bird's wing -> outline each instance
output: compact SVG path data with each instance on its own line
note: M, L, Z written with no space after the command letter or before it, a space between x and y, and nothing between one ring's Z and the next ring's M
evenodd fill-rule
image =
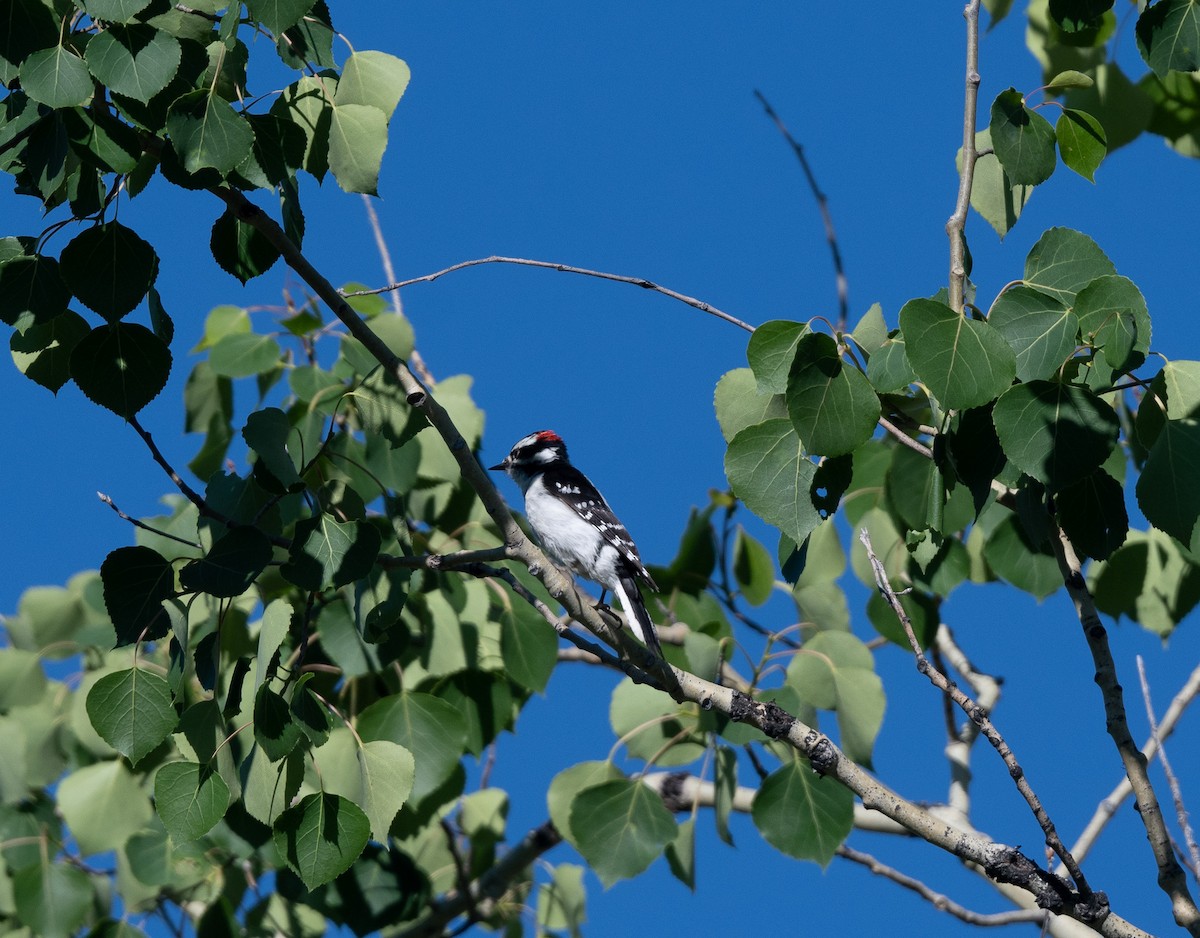
M561 480L556 480L555 484L562 487L558 494L562 495L581 518L595 525L606 541L613 546L628 563L637 576L657 591L657 587L642 561L637 548L628 531L593 484L573 466L564 466Z

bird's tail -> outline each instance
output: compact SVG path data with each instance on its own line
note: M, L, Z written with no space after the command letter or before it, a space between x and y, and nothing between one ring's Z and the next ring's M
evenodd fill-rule
M644 643L649 651L661 660L663 656L662 649L653 623L646 608L636 582L632 576L620 576L617 580L615 590L635 635Z

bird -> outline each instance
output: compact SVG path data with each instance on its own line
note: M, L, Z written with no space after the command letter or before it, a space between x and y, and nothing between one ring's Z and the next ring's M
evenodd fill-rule
M566 444L556 432L542 429L519 439L502 462L488 469L506 472L524 493L526 517L540 545L558 565L613 592L619 600L632 629L651 654L663 658L660 642L639 590L638 580L657 592L658 587L644 565L633 539L592 482L569 461Z

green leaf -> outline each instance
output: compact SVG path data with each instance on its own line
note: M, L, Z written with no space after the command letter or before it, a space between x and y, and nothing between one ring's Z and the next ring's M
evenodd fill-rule
M250 17L258 21L271 33L279 34L299 23L314 5L314 0L246 0L246 7Z
M1143 58L1153 71L1161 78L1171 71L1192 72L1200 68L1200 4L1193 0L1159 0L1145 8L1139 16L1136 28L1137 44Z
M699 758L703 753L703 746L699 740L699 731L694 710L684 707L646 686L637 684L626 678L617 684L613 691L610 706L610 720L615 736L622 739L630 756L647 760L657 757L657 764L665 766L686 764Z
M15 909L22 923L41 938L70 938L84 922L95 898L89 877L76 867L47 858L40 863L20 869L13 874L12 890Z
M352 53L343 65L334 100L335 107L339 108L349 105L362 105L371 106L383 112L386 118L390 119L409 82L411 75L408 65L401 59L383 52L375 51L364 51Z
M1094 80L1086 74L1073 69L1067 69L1057 74L1043 89L1049 92L1055 92L1068 89L1083 88L1090 88L1095 84Z
M547 804L549 816L557 829L565 839L578 849L576 838L571 828L571 809L576 796L586 789L614 780L623 778L622 773L609 761L584 761L568 767L557 774L552 780L547 792Z
M1014 227L1033 191L1033 187L1020 185L1011 179L994 151L979 157L976 162L970 201L971 206L988 222L1002 239ZM991 132L985 130L976 134L975 146L977 151L992 150ZM961 149L957 158L961 170Z
M1027 255L1023 280L1026 285L1056 298L1068 305L1073 305L1076 293L1097 278L1116 273L1115 266L1091 238L1074 230L1063 228L1051 228L1046 231Z
M759 606L766 602L771 596L775 582L775 563L769 551L757 540L751 536L739 524L735 540L733 572L742 594L751 605Z
M224 815L230 803L230 791L224 780L213 768L190 762L171 762L161 767L155 776L154 791L157 811L164 825L176 841L184 842L197 839L211 830Z
M527 603L515 603L500 614L501 635L500 640L505 672L510 679L534 692L543 693L557 662L558 639L556 632Z
M1007 457L1025 473L1043 483L1052 494L1088 476L1106 460L1116 443L1120 424L1113 409L1103 400L1082 388L1053 382L1032 381L1012 387L997 402L993 411L993 420L1000 443Z
M152 811L148 797L120 759L93 763L68 775L59 783L57 794L58 809L69 827L81 854L92 855L120 848L151 819Z
M329 165L339 185L345 192L377 195L377 184L383 154L387 144L387 117L384 112L373 106L358 104L337 105L332 110L329 132Z
M170 373L172 357L168 346L150 330L140 324L120 322L112 325L96 327L77 343L71 357L71 374L76 384L89 399L125 418L133 416L155 398L165 385Z
M221 268L244 283L270 269L280 257L280 250L253 224L240 220L232 208L227 208L214 224L210 238L210 251Z
M0 265L0 320L11 326L26 328L33 322L46 322L66 311L71 296L60 274L59 262L55 259L38 255L12 258Z
M467 725L462 710L437 697L420 692L404 692L380 700L365 709L359 716L358 728L360 736L366 741L385 739L398 744L417 756L411 800L418 801L434 791L450 777L463 755L467 741Z
M298 750L279 762L271 762L262 748L256 745L241 767L241 779L245 809L249 815L265 825L271 825L289 806L299 791L304 775L305 753Z
M666 855L671 872L677 879L693 892L695 891L695 864L696 860L695 833L696 819L694 815L679 823L675 839L666 846Z
M32 53L21 66L21 86L30 98L52 108L62 108L85 105L91 100L94 89L92 77L82 59L61 46Z
M93 76L113 92L130 97L139 102L147 102L168 85L179 68L182 57L182 47L175 37L146 25L130 26L111 25L88 41L85 57L86 63Z
M31 325L23 333L14 331L10 338L10 349L14 363L19 371L38 384L56 393L70 378L70 357L77 344L91 331L85 319L72 311L68 310L51 319Z
M755 379L751 370L747 368L739 368L728 372L719 379L714 394L715 413L723 436L727 444L741 430L770 419L788 416L783 394L761 395L757 392Z
M210 368L219 376L234 378L247 377L269 371L277 365L282 355L278 342L270 336L238 332L225 335L212 347L209 358Z
M340 524L326 513L297 522L289 559L279 570L284 578L303 589L318 590L331 586L340 587L365 577L372 568L381 546L380 532L369 523L354 521Z
M262 684L255 693L254 714L254 739L271 762L277 762L290 754L301 740L302 730L292 718L291 711L286 701L266 684Z
M752 334L747 347L747 358L755 379L758 394L782 394L786 389L798 341L810 331L807 324L782 320L774 320L761 324Z
M1131 359L1132 352L1147 353L1150 347L1151 321L1146 302L1138 287L1127 278L1116 275L1099 276L1077 292L1074 307L1085 340L1091 339L1103 352L1106 360L1114 370L1127 370L1140 364L1141 358Z
M132 230L115 221L85 229L63 249L60 260L61 275L69 288L84 304L112 323L116 323L139 304L154 281L158 266L158 258L153 248Z
M1106 559L1125 542L1128 532L1128 522L1123 489L1120 483L1105 471L1098 469L1087 477L1065 488L1055 497L1054 506L1061 527L1081 555L1101 560Z
M323 179L328 167L329 131L332 120L333 106L328 96L327 87L332 79L305 76L287 87L271 107L271 113L287 123L300 129L304 135L304 145L301 166L319 180Z
M949 409L965 409L982 405L997 397L1011 384L1016 372L1015 355L1001 334L986 323L978 322L957 313L942 303L928 299L914 299L905 304L900 313L900 325L905 338L906 353L916 374L943 407Z
M214 169L223 176L227 175L252 153L254 135L247 120L235 111L229 102L206 91L198 90L184 95L172 103L167 115L166 124L173 147L187 172L194 173L207 168Z
M1078 317L1057 298L1023 285L1018 285L1007 290L996 300L987 320L1004 338L1015 353L1017 378L1021 381L1051 378L1075 352L1079 328Z
M546 934L566 933L570 938L582 938L581 926L586 920L586 896L583 884L584 867L576 864L563 863L554 868L551 881L542 884L538 892L536 919L539 935Z
M414 754L397 743L383 739L369 741L360 746L349 729L339 728L331 733L328 741L315 751L314 757L321 770L324 789L328 793L342 795L363 809L370 823L372 839L387 844L389 829L397 813L410 796L415 775Z
M169 685L164 679L147 670L134 668L111 673L100 678L91 689L86 700L87 712L93 726L103 739L124 755L135 765L173 732L178 721Z
M184 590L203 593L222 598L234 598L241 595L250 587L272 559L273 548L266 534L252 526L240 526L231 529L216 541L206 556L188 563L180 572L180 583Z
M1055 134L1064 164L1083 177L1094 183L1094 173L1108 152L1105 131L1099 120L1086 112L1065 107L1055 126Z
M1007 513L1004 519L988 534L983 556L995 574L1014 586L1042 600L1057 590L1064 583L1057 561L1046 545L1033 545L1015 514Z
M274 599L264 610L259 631L256 660L256 674L254 688L256 692L268 677L270 665L290 630L294 612L291 604L282 599Z
M755 514L800 544L819 523L821 518L813 504L811 489L817 467L806 457L790 420L770 419L740 431L730 443L725 458L725 471L734 492Z
M287 492L303 491L304 483L297 471L295 462L288 448L289 442L294 441L297 446L303 445L299 435L286 414L277 408L267 408L250 414L242 433L243 439L256 454L264 466Z
M1157 528L1175 537L1185 545L1191 544L1200 514L1200 488L1196 483L1200 469L1200 421L1190 418L1166 421L1149 453L1136 487L1138 504L1147 519Z
M1166 420L1175 420L1200 417L1200 361L1172 361L1167 363L1152 381L1138 408L1135 423L1137 442L1147 450L1153 446Z
M1054 129L1046 119L1026 106L1023 96L1012 87L997 96L991 107L989 130L995 153L1011 181L1018 185L1037 185L1048 179L1056 167L1055 140Z
M843 751L854 761L869 764L874 741L882 722L885 703L882 685L874 671L874 659L864 643L849 633L826 631L813 636L792 659L787 670L787 683L796 690L803 701L817 708L836 710Z
M174 572L168 561L151 548L139 546L117 548L107 556L101 567L104 603L116 631L117 646L128 645L143 639L149 641L164 637L170 629L170 621L161 603L174 595Z
M835 341L826 334L810 333L798 341L793 365L788 378L786 398L790 418L806 452L827 456L838 456L852 452L872 436L880 414L879 400L865 375L841 359Z
M347 869L361 854L370 836L370 823L361 809L341 796L321 793L305 796L300 803L284 812L275 822L273 832L275 847L311 891L332 880Z
M575 797L570 813L570 827L577 839L580 852L606 887L622 879L633 877L645 870L675 837L677 832L675 821L658 794L639 782L630 780L614 780L584 790Z
M1152 528L1146 532L1132 531L1127 541L1109 560L1093 564L1089 571L1089 582L1099 611L1117 618L1124 614L1165 639L1200 601L1200 569L1186 556L1178 543L1164 533Z
M820 778L806 766L794 761L772 772L763 782L755 798L752 810L753 821L768 843L791 857L812 860L826 867L853 827L853 794L830 777Z
M718 743L715 747L714 770L714 821L718 837L726 844L733 845L733 839L728 827L728 819L732 812L737 789L737 754L731 747Z
M871 354L867 370L867 378L874 389L880 393L898 392L903 390L916 381L916 375L907 357L903 335L897 330L885 341L883 345Z

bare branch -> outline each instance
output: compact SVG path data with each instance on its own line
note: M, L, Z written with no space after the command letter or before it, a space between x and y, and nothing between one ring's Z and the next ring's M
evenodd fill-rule
M979 22L980 0L969 0L964 10L967 25L966 80L962 134L962 162L955 210L945 225L950 244L949 304L956 312L963 313L966 273L966 252L965 231L975 168L978 157L975 142L978 96L980 78L978 57L979 47Z
M391 284L374 290L357 291L345 295L354 296L376 294L400 289L417 283L430 282L450 273L471 267L494 263L502 263L534 267L587 276L629 284L659 293L728 322L750 333L754 333L754 327L706 302L659 285L646 279L598 271L569 265L531 259L501 256L491 256L462 262L432 273Z
M1066 534L1059 529L1052 539L1061 572L1093 659L1095 674L1094 679L1102 694L1108 732L1116 746L1134 793L1139 815L1145 828L1158 869L1157 883L1169 897L1176 922L1194 935L1200 935L1200 912L1188 889L1185 873L1175 857L1158 800L1148 775L1146 756L1136 747L1128 726L1122 691L1104 626L1100 619L1073 546Z
M826 238L830 248L835 272L839 311L837 331L842 333L847 329L848 309L848 287L836 234L828 204L827 198L818 185L807 159L802 145L796 141L764 95L757 88L753 93L763 106L766 113L792 148L800 164L812 193L816 201L823 220Z
M971 925L992 927L1023 923L1034 923L1046 926L1051 916L1045 910L1026 910L1022 909L992 914L979 913L968 909L944 895L933 890L922 882L899 871L881 862L869 854L855 850L843 844L837 849L838 856L864 866L872 872L916 893L937 908Z
M891 586L886 570L874 551L868 530L862 528L859 539L866 549L880 592L891 607L904 628L917 663L917 670L952 699L975 724L1000 755L1016 785L1043 830L1047 844L1061 860L1085 900L1094 899L1099 908L1107 908L1107 897L1102 893L1093 893L1076 861L1062 842L1053 823L1030 784L1010 747L988 716L986 710L951 682L928 661L915 634L909 617Z
M1149 686L1142 657L1138 654L1136 662L1151 735L1157 744L1159 760L1171 791L1178 821L1183 832L1194 875L1200 875L1200 854L1182 794L1178 779L1173 770L1166 753L1165 747L1160 737Z
M1132 793L1132 785L1127 777L1122 777L1109 795L1102 800L1077 841L1072 848L1072 853L1081 860L1085 857L1122 802ZM1169 737L1174 730L1186 708L1200 696L1200 664L1191 673L1183 686L1172 701L1159 725L1158 736L1151 736L1143 746L1142 751L1148 760L1153 757L1161 741Z
M157 536L172 540L197 550L203 550L202 544L182 538L168 532L159 530L127 514L120 509L109 496L101 492L97 492L98 498L107 505L123 520L138 528L151 533Z

